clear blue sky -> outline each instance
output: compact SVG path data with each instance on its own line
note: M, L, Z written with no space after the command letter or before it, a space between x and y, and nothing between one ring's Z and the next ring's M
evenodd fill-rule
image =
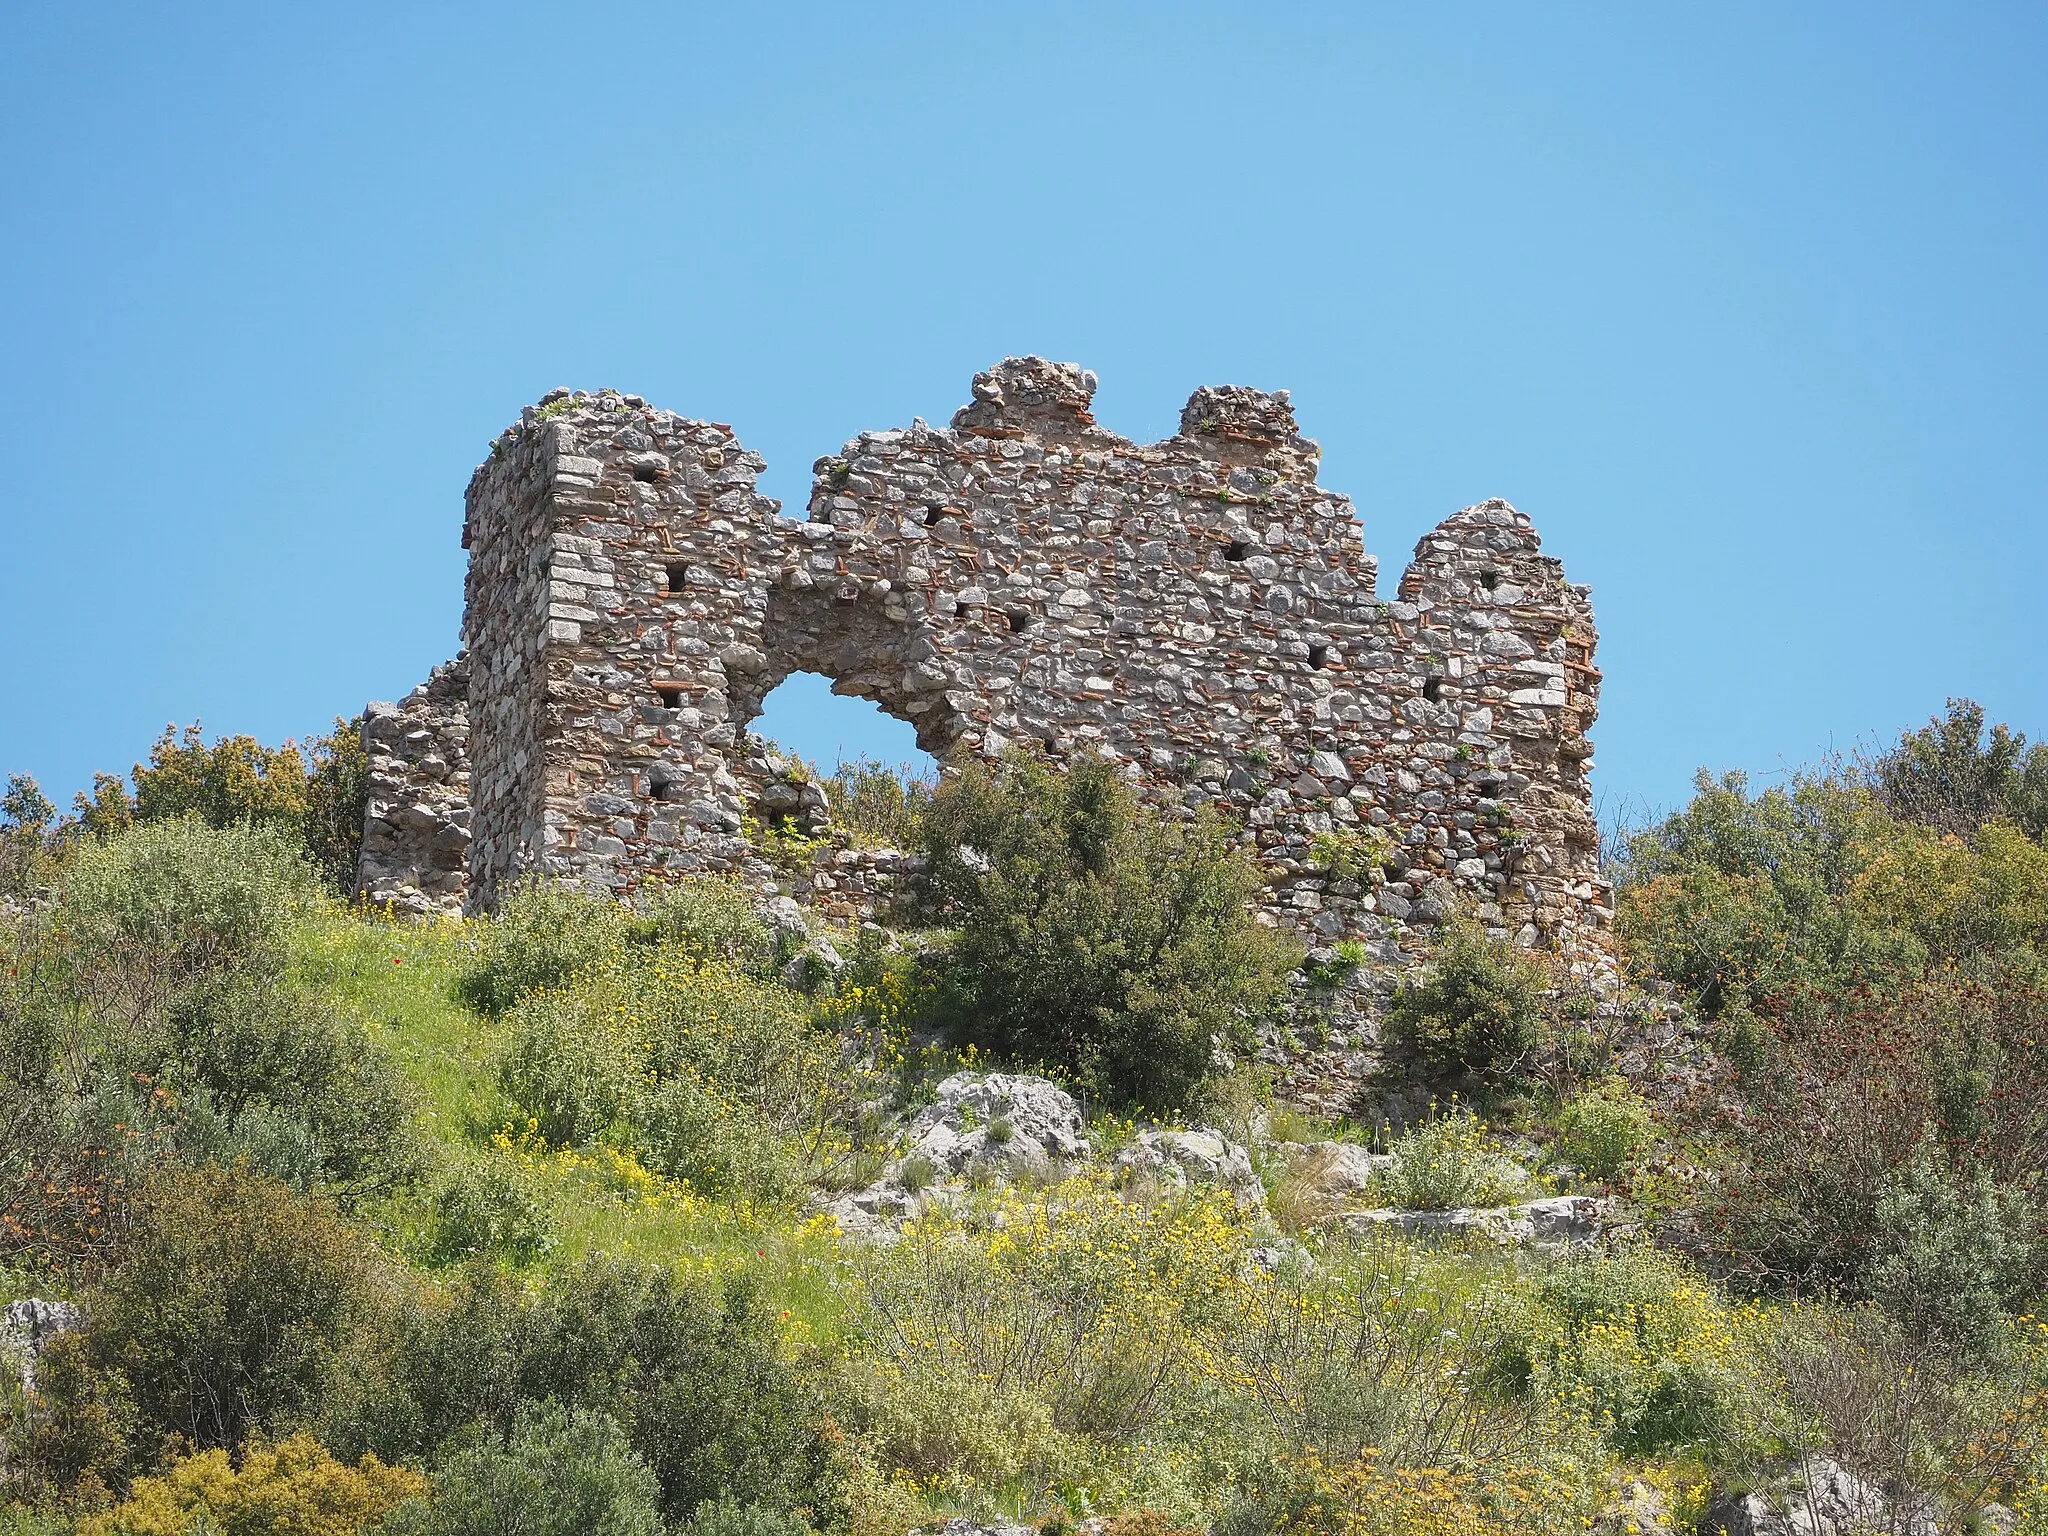
M801 507L812 461L860 429L947 418L975 370L1011 352L1078 360L1100 373L1099 417L1135 438L1164 436L1198 383L1289 387L1331 484L1353 496L1390 581L1434 521L1489 494L1513 499L1596 598L1607 682L1596 742L1607 803L1674 802L1699 764L1766 771L1916 723L1962 692L2035 735L2048 731L2042 648L2048 384L2048 11L2037 5L1088 5L1065 6L23 6L0 33L0 769L33 771L62 800L97 768L129 766L168 720L281 739L406 690L457 644L460 494L491 436L551 385L614 386L735 427L771 463L765 489ZM813 754L895 747L798 709L770 727Z

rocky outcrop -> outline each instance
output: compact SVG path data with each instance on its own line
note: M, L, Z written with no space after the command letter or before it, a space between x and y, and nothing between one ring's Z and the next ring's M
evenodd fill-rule
M1859 1536L1879 1532L1905 1536L1940 1536L1940 1525L1923 1499L1909 1505L1892 1499L1833 1460L1825 1457L1809 1460L1778 1489L1726 1495L1715 1501L1700 1524L1703 1532L1724 1536Z
M1242 1207L1263 1206L1266 1194L1245 1147L1231 1142L1211 1128L1187 1129L1143 1129L1116 1155L1115 1164L1127 1176L1177 1191L1186 1189L1190 1183L1218 1185L1229 1190Z
M1344 1211L1331 1216L1326 1224L1353 1236L1395 1234L1410 1237L1479 1239L1504 1245L1527 1245L1556 1248L1589 1243L1599 1235L1610 1202L1590 1196L1564 1195L1503 1207L1427 1211L1376 1209Z
M1314 1143L1277 1143L1275 1150L1289 1164L1289 1171L1312 1194L1327 1200L1348 1201L1368 1194L1375 1175L1393 1163L1392 1157L1353 1143L1325 1141Z
M969 1185L991 1180L1049 1182L1089 1165L1097 1156L1079 1104L1065 1089L1047 1079L1026 1074L958 1072L938 1083L932 1100L904 1118L898 1137L898 1154L875 1183L837 1198L824 1207L848 1234L885 1238L930 1201L957 1199ZM1150 1127L1139 1130L1112 1162L1132 1196L1155 1191L1180 1192L1202 1184L1225 1188L1246 1209L1263 1203L1264 1191L1246 1149L1205 1128L1189 1130Z
M916 1112L905 1130L905 1159L922 1156L942 1178L964 1174L975 1164L993 1165L1000 1170L1042 1173L1089 1158L1092 1151L1079 1104L1069 1093L1047 1079L1021 1074L959 1072L938 1083L933 1101Z
M68 1302L29 1298L10 1302L0 1314L0 1356L15 1365L23 1391L34 1389L36 1362L52 1339L79 1326L83 1316L76 1306Z

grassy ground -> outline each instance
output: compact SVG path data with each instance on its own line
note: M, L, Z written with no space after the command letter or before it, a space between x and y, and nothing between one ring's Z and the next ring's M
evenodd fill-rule
M545 1273L602 1253L724 1276L744 1275L786 1311L794 1331L819 1336L835 1334L842 1311L843 1267L839 1245L828 1224L795 1212L713 1202L694 1195L615 1152L548 1149L528 1141L496 1079L496 1060L505 1040L504 1026L465 1005L457 987L468 957L464 922L393 923L332 908L308 918L295 933L295 965L300 979L319 996L358 1020L402 1067L420 1095L420 1125L429 1166L424 1185L465 1158L511 1155L525 1164L549 1217L556 1241L537 1266ZM366 1215L392 1246L419 1262L431 1218L431 1196L415 1190Z

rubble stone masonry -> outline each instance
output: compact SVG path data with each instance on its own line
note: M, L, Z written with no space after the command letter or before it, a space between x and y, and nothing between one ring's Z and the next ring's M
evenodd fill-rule
M1455 513L1421 540L1395 594L1382 599L1349 499L1317 486L1317 446L1300 435L1287 396L1234 387L1198 389L1172 438L1142 447L1096 425L1092 373L1028 357L981 373L951 425L866 433L816 465L808 522L786 518L755 486L763 466L726 425L681 418L629 394L552 392L497 441L467 491L465 655L398 706L372 705L365 727L374 780L360 881L367 896L415 910L490 907L509 879L531 871L621 890L686 870L763 870L741 832L769 786L761 749L746 734L768 693L795 670L818 672L912 724L921 747L942 762L1022 746L1061 760L1108 754L1161 806L1218 805L1238 819L1268 874L1267 910L1320 944L1356 937L1388 957L1460 901L1521 942L1588 954L1605 950L1612 895L1600 876L1587 773L1599 678L1588 589L1569 585L1524 515L1498 499Z

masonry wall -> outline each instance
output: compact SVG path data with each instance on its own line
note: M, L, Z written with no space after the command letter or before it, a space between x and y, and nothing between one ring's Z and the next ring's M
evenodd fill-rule
M473 806L468 901L488 907L507 876L529 869L624 890L674 872L750 867L740 823L764 789L746 727L771 689L795 670L815 670L909 721L935 757L1030 746L1057 758L1109 753L1158 804L1227 806L1269 872L1269 910L1316 938L1359 937L1387 952L1462 900L1523 942L1597 951L1609 919L1586 776L1598 687L1591 608L1514 508L1496 500L1455 514L1422 540L1395 593L1383 599L1348 499L1316 484L1316 446L1299 434L1287 397L1236 388L1197 390L1175 437L1143 447L1101 429L1088 413L1094 378L1072 366L1015 358L980 376L953 424L864 434L816 465L808 521L789 520L754 488L763 464L723 425L679 418L626 394L553 395L524 413L471 482L465 532L471 558L466 617ZM1338 876L1375 827L1387 838L1384 882ZM408 792L396 762L382 802L402 805Z

